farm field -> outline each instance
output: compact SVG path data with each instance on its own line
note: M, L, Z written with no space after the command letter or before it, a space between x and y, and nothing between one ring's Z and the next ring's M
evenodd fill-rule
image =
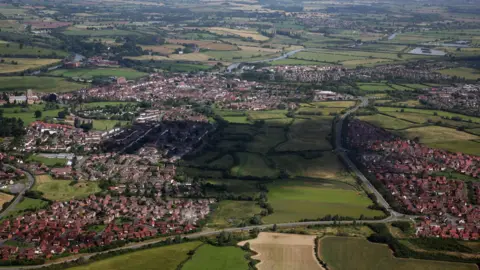
M251 152L256 152L265 154L273 147L282 142L285 141L285 133L283 128L270 127L265 129L260 133L254 136L253 141L247 143L247 150Z
M53 58L57 58L59 59L67 56L68 54L67 52L56 50L42 48L33 46L25 45L20 50L20 43L6 42L4 43L0 43L0 55L5 57L26 56L33 56Z
M238 36L244 38L250 38L256 41L264 41L269 39L268 37L264 36L257 32L252 30L244 30L234 29L219 27L211 27L204 29L206 30L213 33L220 35L231 35Z
M11 201L14 197L13 195L1 192L0 193L0 207L1 207L6 203Z
M138 269L153 270L159 268L159 262L161 262L162 269L169 270L176 270L179 265L189 257L188 252L195 249L203 243L195 240L195 242L191 242L154 248L133 252L91 263L86 265L69 268L71 270L123 270Z
M11 73L24 71L28 69L38 69L44 66L50 65L58 62L59 64L60 60L58 59L46 59L24 58L1 58L4 62L0 64L0 73ZM12 61L18 63L16 64L12 64Z
M163 55L168 55L174 53L176 49L181 49L186 48L182 45L172 44L167 44L163 45L143 45L141 46L143 50L146 50L159 53Z
M333 149L327 137L331 131L331 125L332 117L326 117L320 117L313 119L300 119L298 118L293 122L287 135L288 141L277 146L275 150L280 152L285 151L294 151L317 150L326 150Z
M12 76L10 77L0 77L0 91L23 91L31 89L37 92L58 92L56 93L65 92L69 92L89 87L87 84L83 84L72 82L67 81L62 78L43 77L25 76L27 77L19 76Z
M423 109L407 108L384 107L383 107L379 107L377 108L380 112L385 113L394 112L398 112L402 109L403 109L405 113L415 113L429 115L434 116L436 112L437 116L439 116L452 118L453 117L458 117L465 121L470 121L470 120L475 123L480 123L480 117L476 117L453 113L437 110L427 110Z
M88 69L82 68L80 69L74 69L70 70L66 69L61 69L55 70L49 73L50 74L56 76L60 76L64 77L73 78L92 79L96 76L108 77L112 76L117 77L124 77L129 80L133 80L147 75L147 73L137 71L133 69L127 68L106 68Z
M231 170L231 174L238 177L252 176L259 177L277 177L279 172L276 170L268 166L265 160L262 155L258 154L248 153L244 152L235 153L240 163L236 164Z
M72 27L70 27L66 30L62 32L64 35L77 36L103 37L129 36L131 35L136 36L138 36L142 34L132 31L115 29L109 30L111 29L95 30L96 31L84 29Z
M296 177L321 178L322 179L337 180L352 183L356 183L352 177L346 170L341 162L335 154L329 151L324 151L320 157L309 159L304 158L300 155L292 154L272 155L272 160L281 168L286 170L291 176Z
M186 262L181 269L184 270L226 270L224 269L233 270L241 270L248 269L248 262L244 255L246 254L241 248L229 246L225 247L218 247L206 244L196 250L194 254L191 259Z
M469 80L476 80L480 78L480 71L472 68L461 67L457 67L459 68L456 68L441 70L439 72L445 75L455 76Z
M208 183L215 186L212 188L207 185L206 190L207 196L215 196L221 194L225 192L230 193L234 193L240 196L250 197L254 197L258 195L260 191L257 185L262 181L247 180L231 179L227 179L221 178L219 179L211 179L207 180L207 184ZM229 204L227 208L231 206L234 207L234 204Z
M328 107L340 108L344 108L353 107L356 103L356 101L324 101L320 102L313 102L309 104L319 107L325 107L330 108Z
M232 201L226 200L218 203L218 205L213 214L212 219L207 225L209 227L223 228L235 226L239 226L242 222L248 224L250 219L255 215L260 213L262 210L255 201Z
M195 44L199 47L203 49L219 51L233 51L238 50L238 46L228 44L213 40L206 40L174 39L167 39L167 43L172 43L166 46L176 45L177 46L183 44Z
M357 83L358 88L363 91L369 91L373 92L377 91L394 90L396 89L394 89L384 83Z
M320 259L327 263L332 269L339 270L348 270L352 269L361 270L381 270L385 269L406 270L422 270L426 269L431 270L473 270L478 268L474 264L452 263L451 262L411 259L395 258L387 245L382 244L372 243L363 238L347 237L338 237L328 236L319 240L319 247L318 251Z
M444 149L453 152L462 152L467 154L480 155L480 143L475 141L480 139L480 137L475 135L449 128L437 126L429 126L425 127L412 128L395 132L399 135L411 139L418 138L420 142L434 148Z
M318 62L314 61L304 60L291 58L287 58L285 59L278 60L270 62L269 61L270 64L275 66L276 65L313 65L320 66L329 65L326 63Z
M258 254L251 258L261 261L255 266L260 270L305 270L324 269L318 262L314 253L314 246L315 236L305 235L273 233L261 232L256 239L244 241L237 244L242 247L247 241L250 245L250 248Z
M416 126L416 124L412 123L396 118L381 114L374 114L376 115L359 116L358 119L368 122L376 126L386 129L394 129L392 130L404 129Z
M97 183L91 182L85 182L72 184L72 180L61 180L53 179L48 175L41 175L36 177L36 181L33 190L40 191L46 199L60 201L64 201L69 200L75 198L81 198L101 191Z
M128 102L118 101L114 101L112 102L108 101L106 102L93 102L83 103L79 104L79 108L83 110L87 109L102 108L109 106L115 106L124 105L135 104L135 102Z
M367 206L374 204L366 195L363 191L358 191L351 185L337 181L319 180L311 180L295 179L297 180L279 181L266 185L269 189L268 196L268 200L274 210L274 213L263 218L265 223L281 223L298 221L304 219L316 219L331 215L347 216L357 218L362 215L371 218L375 216L383 216L384 214L380 211L368 209Z

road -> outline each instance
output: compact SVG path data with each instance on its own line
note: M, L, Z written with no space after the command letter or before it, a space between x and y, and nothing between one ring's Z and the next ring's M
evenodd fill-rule
M26 176L28 181L24 188L20 191L12 202L5 210L0 213L0 218L6 217L8 213L15 208L18 203L23 199L25 192L32 188L34 184L34 178L29 172L22 170ZM4 166L14 169L19 169L9 164L4 164Z
M276 224L278 228L287 228L317 225L331 225L335 223L341 224L368 224L382 223L405 220L410 220L416 216L408 216L394 211L387 202L349 158L341 144L342 130L343 124L346 117L360 108L360 107L368 105L368 99L360 98L361 102L355 107L349 110L337 121L335 129L336 133L335 148L339 155L346 163L350 168L364 184L369 191L375 195L379 204L386 208L391 215L381 220L366 220L344 221L320 221L300 222L282 223ZM148 245L157 243L163 241L163 239L156 239L158 240L137 243L130 245L102 252L88 254L59 262L53 262L42 265L30 266L26 266L14 268L10 267L0 267L0 269L37 269L45 266L72 261L82 258L83 259L88 259L94 255L107 253L113 251L129 249L138 249ZM181 236L193 239L208 236L212 236L217 235L224 231L227 232L236 232L249 231L255 229L263 230L264 229L272 228L273 224L266 225L260 225L237 228L229 228L222 230L200 232Z

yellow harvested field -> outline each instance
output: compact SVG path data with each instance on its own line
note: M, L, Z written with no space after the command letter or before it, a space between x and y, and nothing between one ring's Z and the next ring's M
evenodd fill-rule
M4 62L0 64L0 73L5 73L20 72L29 69L33 69L40 68L40 67L48 65L53 64L61 61L58 59L46 59L24 58L2 58L0 57ZM12 64L12 61L16 62L18 64Z
M195 44L201 48L204 49L222 51L231 51L238 50L238 47L234 45L226 44L218 41L204 40L197 40L177 39L167 39L167 42L173 44L180 44L178 45L185 44Z
M231 28L213 27L208 27L210 28L206 28L206 30L219 35L234 35L246 38L251 38L254 40L260 41L264 41L269 39L268 37L264 36L259 33L255 31L250 30L230 29Z
M4 204L11 201L14 197L13 195L8 194L1 192L0 193L0 208Z
M208 61L210 57L210 56L207 55L202 53L190 53L188 54L177 54L171 55L170 54L169 59L173 60L177 60L196 61Z
M255 266L260 270L305 270L324 269L318 262L314 253L314 244L316 236L310 235L283 234L279 233L271 233L261 232L256 239L244 241L237 244L242 247L247 241L250 245L250 248L259 254L252 257L254 259L260 260L260 263Z
M159 53L163 55L168 55L174 53L176 49L183 49L184 47L185 46L174 44L168 44L164 45L160 45L158 46L150 45L145 45L141 46L143 50L148 50L150 51Z

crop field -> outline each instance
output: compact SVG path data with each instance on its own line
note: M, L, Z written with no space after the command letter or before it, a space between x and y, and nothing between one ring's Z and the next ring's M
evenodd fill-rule
M210 58L210 56L204 53L189 53L187 54L173 54L169 56L169 59L172 60L195 61L202 62L208 61Z
M453 118L451 117L458 117L465 121L470 121L474 123L480 123L480 117L476 117L453 113L443 111L419 109L409 108L403 108L404 112L422 114L434 116L435 112L438 116ZM383 113L396 112L397 112L402 109L392 107L378 107L378 110Z
M119 77L124 77L129 80L137 79L143 77L147 75L147 73L137 71L133 69L127 68L105 68L91 69L87 69L81 68L83 69L74 69L70 70L64 69L60 69L50 72L51 75L67 77L72 78L77 77L75 78L91 79L97 76L108 77L112 76Z
M421 124L428 124L440 122L444 125L447 125L453 127L458 127L462 126L468 128L475 128L480 127L480 124L461 121L450 120L444 119L439 116L433 116L425 114L408 112L390 112L384 113L390 116Z
M287 133L288 141L276 147L276 151L294 151L317 150L326 150L333 149L327 137L331 130L331 125L332 117L323 117L314 120L306 119L296 119L291 126L288 135Z
M204 53L209 56L211 56L209 57L216 60L214 61L238 61L239 59L244 60L249 60L253 58L268 56L272 56L277 54L277 52L273 52L265 51L245 50L241 49L243 50L235 51L209 51Z
M257 32L252 30L244 30L234 29L219 27L208 27L210 28L206 28L206 30L219 35L232 35L239 36L243 38L250 38L257 41L264 41L269 39L268 37L264 36Z
M473 270L478 268L474 264L452 263L451 262L411 259L395 258L387 245L382 244L372 243L363 238L351 237L338 237L328 236L319 240L319 247L318 252L321 259L328 264L329 268L337 270L348 270L352 269L361 270L381 270L385 269L406 270L422 270L426 269L431 270Z
M391 62L395 60L390 59L380 58L375 58L373 59L367 58L365 59L360 59L343 61L340 63L344 66L348 68L354 68L358 66L364 66L369 67L374 66L380 64L386 64Z
M109 101L105 102L91 102L79 104L79 108L84 109L89 109L104 108L108 106L116 106L123 105L123 106L131 104L135 104L135 102L131 102L115 101Z
M357 118L363 121L368 122L376 126L386 129L394 129L392 130L404 129L416 126L416 124L405 121L401 119L396 118L381 114L376 114L374 115L360 116Z
M76 183L72 185L72 181L68 180L61 180L53 179L48 175L41 175L36 177L36 181L33 190L43 192L43 195L46 199L60 201L64 201L69 200L75 198L82 198L95 193L101 191L97 183L91 182L82 182Z
M222 118L226 121L230 123L237 124L250 124L250 122L247 117L248 116L222 116Z
M338 63L343 61L364 59L364 57L362 57L351 55L337 54L333 52L332 53L314 52L299 52L293 56L293 58L312 61L326 62L333 63Z
M314 246L315 236L307 235L287 234L262 232L254 239L241 242L237 245L242 246L248 242L252 250L259 253L252 258L261 261L255 266L260 270L306 270L323 269L316 259L314 252Z
M474 69L473 68L459 67L460 68L456 68L441 70L439 72L445 75L455 76L469 80L476 80L480 78L480 70Z
M89 87L87 84L82 84L73 82L69 82L61 78L44 77L24 76L12 76L10 77L0 77L0 91L19 91L31 89L35 91L44 92L54 92L58 93L65 92L69 92Z
M322 156L317 158L307 159L295 154L291 154L273 155L272 158L275 163L281 168L286 170L291 176L302 177L317 178L342 181L352 183L356 183L352 177L346 170L344 166L335 154L326 150L325 152L322 152Z
M326 63L318 62L314 61L304 60L291 58L287 58L285 59L277 60L269 63L272 65L313 65L318 66L329 65Z
M45 165L50 167L53 166L57 166L61 167L65 165L67 161L67 159L57 158L48 158L38 155L33 155L29 157L28 160L29 161L39 162L45 164Z
M449 128L437 126L428 126L424 127L412 128L395 132L399 135L411 139L418 138L422 144L423 143L431 147L443 149L454 152L462 152L475 155L480 155L480 143L478 141L480 137L475 135Z
M218 247L206 244L196 250L195 253L190 260L187 261L181 269L185 270L243 270L248 269L248 262L245 256L246 253L238 247L234 247L230 246L226 247Z
M475 128L473 129L468 129L467 131L470 133L475 134L480 136L480 128Z
M154 248L133 252L109 258L91 263L86 265L69 268L71 270L123 270L138 269L153 270L159 268L159 264L161 261L161 270L176 270L181 263L189 258L189 251L194 250L202 244L202 242L196 241L195 242L191 242Z
M0 63L0 73L8 73L19 72L24 71L28 69L36 69L61 61L58 59L45 59L25 58L0 58L6 62ZM18 63L16 64L12 64L12 61Z
M357 218L363 215L366 217L383 216L384 214L380 211L368 209L367 206L374 204L366 195L363 191L359 191L355 189L351 185L337 181L307 180L296 179L298 180L278 181L268 185L268 200L274 210L274 213L263 218L266 223L275 223L294 222L303 219L316 219L324 217L328 215L336 215Z
M120 124L120 126L124 126L130 123L129 121L111 120L106 120L100 119L102 120L93 120L93 128L94 130L105 131L111 130L118 124Z
M6 193L0 192L0 207L1 207L6 203L11 201L14 197L15 196Z
M236 154L240 164L236 164L231 170L232 175L239 177L247 176L264 177L278 177L278 171L268 166L264 158L259 154L247 153L241 152Z
M143 55L139 56L127 56L123 58L126 59L138 61L152 61L150 60L157 61L165 61L172 60L166 56L152 55Z
M235 226L239 226L243 222L246 224L248 224L250 218L257 214L259 214L262 210L255 201L229 201L225 200L218 203L217 207L214 211L212 216L212 220L206 225L209 227L223 228Z
M297 110L298 115L299 114L305 114L326 115L324 116L340 114L344 109L344 108L327 107L323 108L319 107L320 108L310 107L303 107Z
M5 43L0 43L0 55L8 57L21 56L36 56L40 57L59 58L65 57L69 54L67 52L56 50L42 48L33 46L25 45L21 48L20 43L7 42Z
M103 37L107 37L128 36L138 36L141 34L133 31L115 29L111 30L111 29L94 30L90 30L72 27L69 27L68 29L62 32L64 35L77 36Z
M225 192L230 193L234 193L238 195L245 196L253 197L257 196L260 191L258 188L259 181L250 180L228 179L222 178L217 179L210 179L205 181L214 186L213 188L208 186L206 188L206 192L207 196L215 196L221 194Z

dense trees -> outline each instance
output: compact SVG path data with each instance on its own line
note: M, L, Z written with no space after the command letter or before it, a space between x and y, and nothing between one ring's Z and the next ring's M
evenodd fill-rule
M25 135L24 124L24 123L21 119L13 118L7 118L3 117L3 111L0 110L0 137L19 137Z

